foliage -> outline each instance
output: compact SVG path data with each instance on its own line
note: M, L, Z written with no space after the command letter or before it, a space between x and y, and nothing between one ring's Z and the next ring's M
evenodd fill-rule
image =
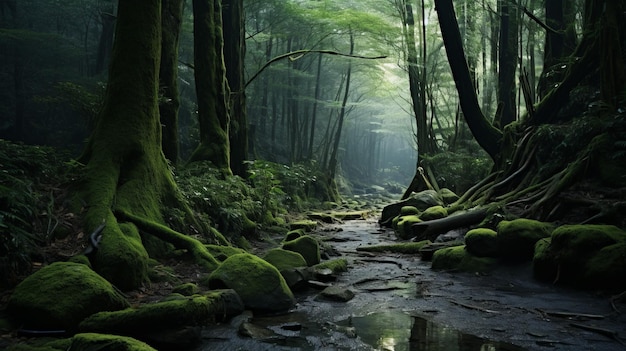
M431 156L423 155L424 163L433 167L436 171L436 176L440 187L446 187L460 194L482 179L489 173L492 163L490 159L481 153L480 156L464 153L459 153L448 151Z

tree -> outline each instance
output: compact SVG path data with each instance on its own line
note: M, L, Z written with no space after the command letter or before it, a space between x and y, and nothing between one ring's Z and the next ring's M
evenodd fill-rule
M101 241L91 260L94 269L101 275L123 290L136 288L147 280L147 263L148 253L143 242L150 239L141 236L136 225L129 218L134 218L135 223L164 223L164 204L182 207L182 200L161 149L161 128L158 109L159 72L161 52L161 2L152 0L120 1L114 44L104 105L93 133L81 159L86 164L84 175L80 185L81 200L86 204L85 229L90 232L104 222ZM207 253L203 262L209 267L217 262ZM137 218L146 219L141 222Z
M224 45L223 40L221 0L193 0L194 27L194 58L196 93L200 134L200 143L191 156L190 161L208 160L227 174L231 174L230 159L229 127L230 119L228 105L228 92L223 51Z
M498 102L501 106L499 120L501 128L516 120L516 92L515 75L518 62L518 24L519 20L518 9L518 5L515 0L499 0L498 4L500 20L499 51L499 59L498 66L499 70L498 81Z

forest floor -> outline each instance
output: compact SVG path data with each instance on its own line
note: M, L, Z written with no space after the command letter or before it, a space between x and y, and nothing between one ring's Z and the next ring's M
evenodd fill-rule
M430 350L511 350L626 350L626 299L614 300L609 293L579 291L538 282L532 278L532 268L529 264L499 267L488 274L475 274L430 270L430 262L422 261L419 256L387 253L374 254L355 250L360 246L398 242L392 230L379 227L377 213L373 212L368 218L321 226L312 234L324 242L333 257L348 260L348 271L338 275L332 284L351 290L356 296L346 303L320 299L319 291L311 288L296 293L297 305L289 314L270 316L245 316L204 328L202 332L202 342L195 350ZM198 266L174 260L163 263L175 279L165 282L153 283L126 294L133 305L159 300L168 295L178 282L198 282L203 273ZM83 234L78 231L66 238L49 243L41 255L47 262L66 259L85 250ZM239 325L243 319L270 333L256 338L240 336ZM6 329L0 337L0 347L25 339ZM0 291L0 307L6 306L11 290ZM272 246L266 242L252 243L258 254ZM35 269L44 263L34 262Z

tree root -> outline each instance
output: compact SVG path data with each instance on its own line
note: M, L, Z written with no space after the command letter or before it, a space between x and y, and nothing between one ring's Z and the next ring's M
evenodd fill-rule
M416 240L429 240L434 241L438 235L443 234L450 230L467 226L481 222L487 215L488 211L484 208L480 208L472 210L463 213L451 215L451 216L439 219L421 222L413 224L411 228Z
M115 215L120 219L131 222L144 232L155 236L162 240L170 243L178 248L185 249L192 255L197 262L209 271L216 269L219 263L210 253L206 248L203 243L193 238L181 233L175 231L165 226L129 213L119 209L114 211Z

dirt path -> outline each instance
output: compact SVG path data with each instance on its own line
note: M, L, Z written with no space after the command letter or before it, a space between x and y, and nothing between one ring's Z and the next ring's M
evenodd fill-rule
M316 234L349 261L349 271L340 275L334 285L348 288L356 294L349 302L333 302L321 299L313 289L297 294L298 306L289 315L253 317L251 323L270 333L258 338L240 337L236 330L242 319L208 329L204 333L205 342L199 350L458 350L601 350L605 351L626 350L626 306L623 302L615 306L623 313L617 313L611 304L609 297L561 288L536 282L532 278L530 265L501 268L487 275L431 271L429 262L422 262L418 256L394 254L369 254L355 251L358 246L394 242L395 238L392 231L379 229L375 219L349 221Z

